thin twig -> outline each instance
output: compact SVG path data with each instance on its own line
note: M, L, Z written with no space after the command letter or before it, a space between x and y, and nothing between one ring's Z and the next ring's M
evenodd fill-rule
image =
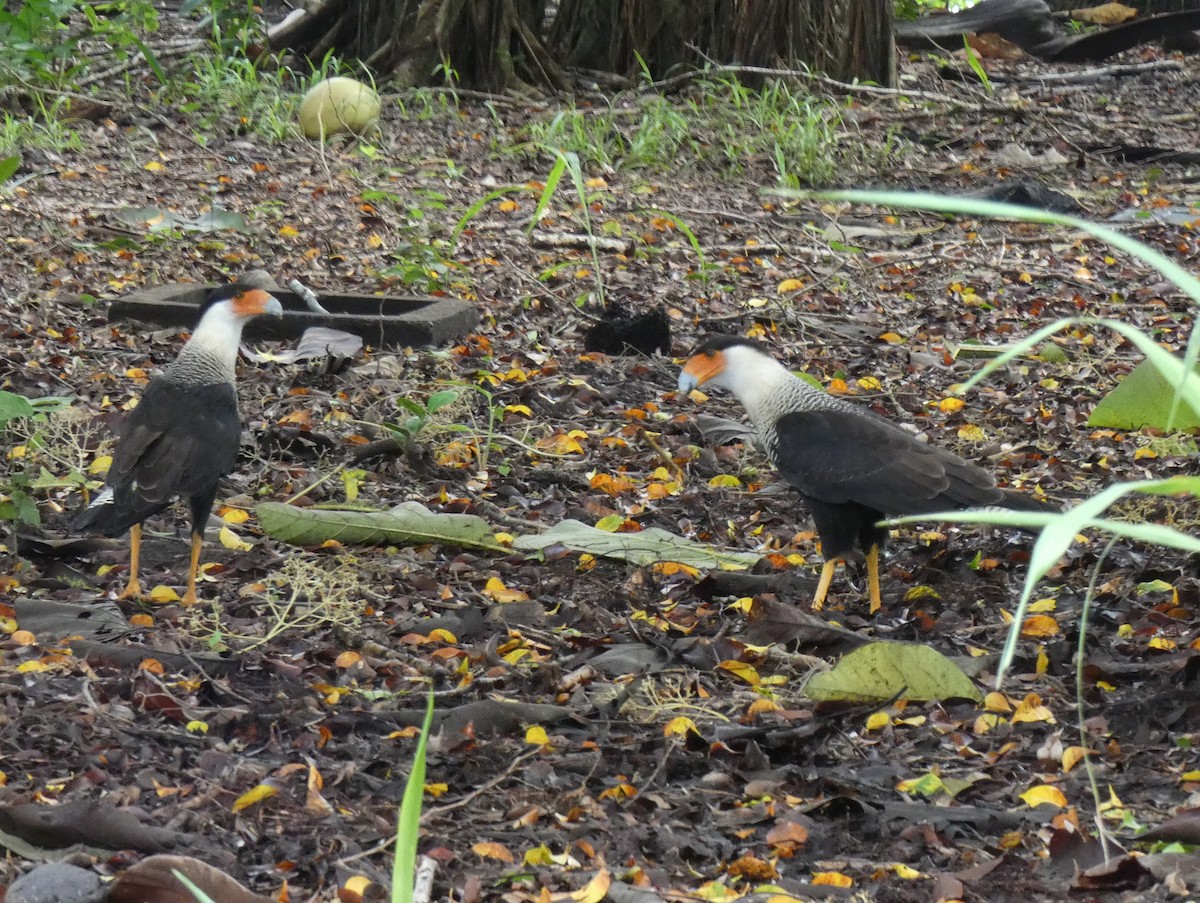
M509 779L527 760L539 754L540 749L534 748L516 757L504 771L495 778L480 786L462 798L451 803L426 809L422 815L422 823L467 805L489 790Z

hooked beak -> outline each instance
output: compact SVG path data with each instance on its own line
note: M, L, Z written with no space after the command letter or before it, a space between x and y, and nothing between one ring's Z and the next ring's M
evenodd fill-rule
M721 352L714 352L695 355L686 362L678 378L678 388L680 392L686 393L692 391L723 372L725 363L724 356Z
M269 315L280 317L284 314L281 302L272 295L261 289L249 289L238 294L234 299L233 308L235 314L240 317L249 318L261 315Z

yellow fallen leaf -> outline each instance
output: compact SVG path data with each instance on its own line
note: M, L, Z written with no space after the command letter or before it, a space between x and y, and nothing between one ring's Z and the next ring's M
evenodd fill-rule
M1061 764L1064 773L1070 772L1074 767L1088 755L1088 751L1085 747L1077 746L1072 746L1067 748L1063 751Z
M961 410L965 405L964 399L953 397L946 397L938 405L940 411L944 413L952 413Z
M362 661L362 654L355 650L346 650L339 654L335 659L335 667L339 669L346 669L354 666L358 664Z
M360 875L356 875L347 879L343 885L343 889L356 896L361 898L366 890L371 884L370 878Z
M204 734L208 733L209 727L208 723L200 720L191 720L185 725L185 729L191 733Z
M612 533L616 532L625 525L626 519L624 515L620 514L612 514L599 519L595 525L596 529Z
M224 525L219 532L219 540L224 548L235 551L248 551L252 549L253 545L239 537L233 530Z
M996 728L999 724L1001 720L999 714L990 713L986 713L979 716L973 724L972 730L976 735L981 736L985 735Z
M733 674L751 686L756 686L760 684L761 679L756 669L747 663L735 660L727 660L719 663L718 667Z
M866 721L866 728L868 732L872 732L881 730L888 726L891 720L889 714L881 711L871 714Z
M1060 808L1066 808L1068 804L1065 795L1056 787L1049 785L1037 785L1019 796L1031 809L1046 802Z
M712 478L708 481L708 485L715 488L738 488L742 486L742 481L736 476L729 474L721 474Z
M536 725L527 728L525 735L525 740L526 744L537 746L543 746L548 745L549 741L547 733L543 727Z
M1058 634L1059 630L1058 622L1052 617L1048 615L1030 615L1025 621L1020 634L1025 637L1050 637Z
M260 783L237 799L231 807L232 813L238 813L278 794L278 788L266 783Z
M482 594L499 603L508 603L529 600L528 594L520 590L510 589L497 577L492 577L487 582Z
M238 525L246 522L250 517L249 512L239 508L225 507L218 512L223 521L227 524L234 525Z
M156 603L162 604L180 600L178 593L172 588L161 584L152 588L149 594L149 599Z
M611 883L611 875L607 869L603 868L584 887L570 894L570 898L578 903L599 903L607 896Z
M669 721L663 728L663 736L685 736L689 731L699 733L694 722L691 719L684 716L677 716Z
M846 875L836 872L814 872L812 878L812 884L848 888L853 886L853 879Z
M560 455L571 454L582 454L584 450L577 439L565 433L558 433L552 436L545 437L536 443L538 448Z
M759 698L752 702L747 708L747 715L751 717L757 717L759 714L782 711L783 707L778 703L770 699Z
M782 281L777 288L777 293L784 294L795 292L803 288L803 280L792 278Z
M525 865L536 866L548 866L553 864L554 858L554 854L545 844L532 848L524 853L523 862Z
M1039 695L1031 692L1018 706L1011 719L1013 724L1025 722L1034 723L1038 722L1057 723L1053 713L1043 704Z
M113 460L111 455L101 455L93 460L88 469L88 473L92 475L101 475L106 474L111 466Z
M995 691L991 691L985 696L984 703L985 710L991 712L1005 713L1006 714L1012 712L1012 707L1007 697L1002 693Z

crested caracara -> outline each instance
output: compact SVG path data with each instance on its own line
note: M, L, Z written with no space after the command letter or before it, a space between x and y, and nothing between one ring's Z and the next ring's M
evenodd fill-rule
M683 393L701 386L729 389L745 407L765 449L785 480L797 489L808 506L819 535L825 561L814 600L814 608L822 608L838 560L853 552L856 542L865 554L872 613L880 608L879 555L889 533L877 523L888 516L913 515L973 507L994 507L1045 512L1049 507L1028 496L998 488L991 474L945 449L923 443L904 430L849 401L817 390L788 370L751 340L730 336L705 337L686 362L677 383Z
M177 495L188 499L191 511L191 556L187 590L181 601L185 604L196 603L196 580L205 526L214 502L219 480L233 469L238 452L241 428L235 386L235 369L242 329L247 321L262 314L282 315L282 304L266 291L234 284L216 288L199 308L199 323L175 361L150 381L139 402L128 417L114 453L104 488L74 522L72 528L115 536L131 530L129 580L119 598L139 598L141 590L138 574L142 521L166 508Z

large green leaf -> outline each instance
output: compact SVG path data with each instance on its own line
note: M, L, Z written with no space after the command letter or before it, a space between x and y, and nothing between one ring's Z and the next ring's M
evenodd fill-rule
M879 642L864 646L845 655L832 670L815 675L807 683L803 690L812 700L860 703L884 703L897 698L919 701L953 698L982 699L981 693L968 676L947 657L926 645Z
M1127 430L1138 430L1147 426L1162 429L1188 430L1200 427L1200 394L1193 398L1185 395L1172 423L1170 419L1175 406L1176 388L1151 360L1147 360L1140 363L1098 403L1089 416L1088 425L1094 427L1105 427Z
M257 506L256 514L265 533L275 539L297 545L315 546L332 539L346 544L439 543L504 552L509 550L494 539L492 527L483 519L473 515L434 512L417 502L409 501L386 511L368 511L337 508L303 508L268 501Z
M538 550L557 544L572 550L626 561L639 566L662 562L675 562L697 568L708 569L742 570L753 566L762 557L756 553L728 552L683 538L659 528L650 528L634 533L611 533L572 519L566 519L542 534L519 536L514 543L515 548L528 551Z

